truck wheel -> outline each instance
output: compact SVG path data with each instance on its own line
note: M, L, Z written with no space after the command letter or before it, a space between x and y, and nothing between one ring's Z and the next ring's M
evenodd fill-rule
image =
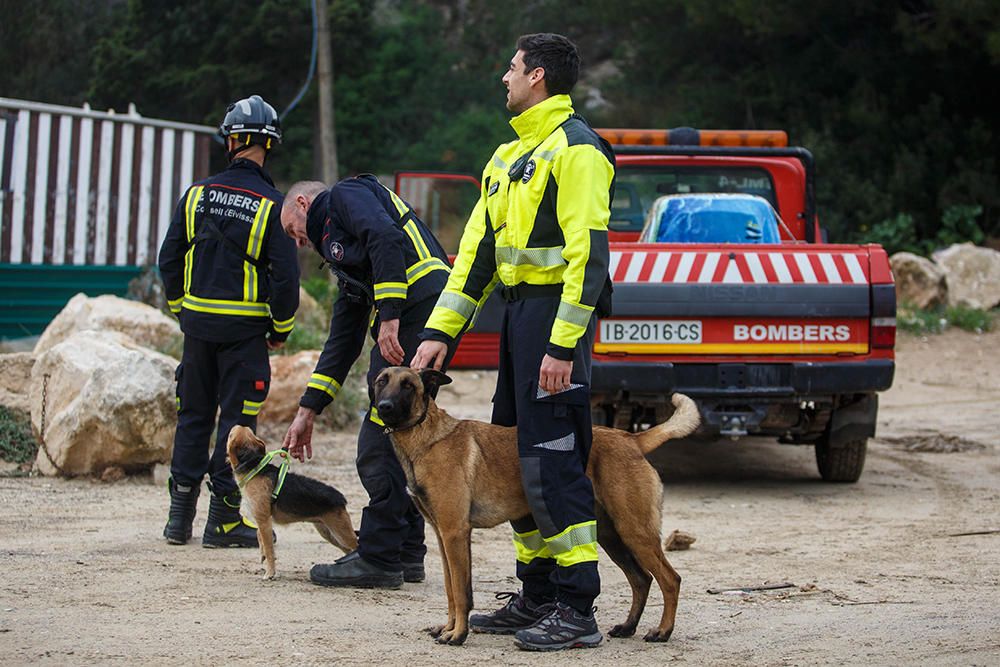
M841 482L854 483L859 479L863 470L866 456L868 438L863 438L837 443L831 443L829 436L824 436L815 443L815 453L818 469L823 480L829 482Z

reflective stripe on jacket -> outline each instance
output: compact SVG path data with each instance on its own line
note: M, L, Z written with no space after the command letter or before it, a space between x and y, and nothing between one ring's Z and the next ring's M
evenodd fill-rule
M159 265L171 311L178 315L183 332L205 340L222 342L239 340L268 333L273 341L284 341L292 330L298 302L299 269L295 244L283 231L280 224L280 211L283 199L264 170L251 160L238 159L222 172L191 186L179 202L160 249Z
M496 284L562 285L561 303L550 334L548 353L560 359L571 359L576 342L585 331L608 277L609 256L607 230L615 171L613 153L581 117L575 115L568 95L554 95L510 120L519 140L500 146L484 169L480 199L466 226L450 279L428 323L424 338L454 339L474 316Z

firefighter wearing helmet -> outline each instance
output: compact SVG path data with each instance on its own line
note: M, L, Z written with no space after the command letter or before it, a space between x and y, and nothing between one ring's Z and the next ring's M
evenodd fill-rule
M163 535L170 544L186 544L191 537L202 481L207 474L211 495L202 543L206 547L257 547L256 528L240 515L240 493L226 460L226 443L229 431L235 424L256 428L256 419L271 384L268 350L281 347L294 327L294 314L298 306L299 272L295 243L283 231L279 219L284 198L264 168L265 157L281 139L280 121L273 107L256 94L229 105L219 130L226 142L229 165L224 171L191 185L179 201L159 253L159 266L171 311L178 317L184 337L183 357L177 369L177 420L169 484L170 507ZM213 430L215 434L214 450L208 452Z

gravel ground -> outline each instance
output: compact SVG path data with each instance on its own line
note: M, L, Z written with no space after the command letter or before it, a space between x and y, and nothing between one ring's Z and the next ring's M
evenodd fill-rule
M660 599L654 592L637 638L608 640L598 649L548 656L546 664L569 663L651 665L677 661L696 665L901 664L997 665L1000 653L1000 534L953 536L958 533L1000 529L1000 464L996 436L1000 422L1000 332L978 336L956 331L924 340L905 336L899 343L896 386L882 397L878 438L871 443L866 471L857 485L832 485L819 482L811 449L758 441L672 444L654 454L666 482L663 534L679 528L698 537L691 550L667 554L683 580L676 630L669 644L645 644L639 637L659 617ZM429 548L427 581L394 591L333 590L310 585L307 572L313 563L330 561L341 555L304 524L279 529L278 579L262 583L256 552L165 545L160 536L167 505L166 493L147 478L132 478L109 484L93 481L0 477L0 655L4 664L408 664L541 664L540 656L518 651L507 637L471 635L464 647L438 647L422 629L445 620L446 604L436 545ZM508 528L476 531L473 546L475 604L479 610L493 608L495 592L517 589ZM354 434L330 432L319 436L315 460L295 470L333 483L345 493L356 525L366 497L353 468ZM461 417L488 418L493 375L461 371L439 399L442 406ZM603 592L597 602L599 623L605 630L625 617L631 595L623 576L606 558L602 563ZM742 594L709 594L706 589L788 582L791 588ZM204 492L194 530L200 535L208 505Z

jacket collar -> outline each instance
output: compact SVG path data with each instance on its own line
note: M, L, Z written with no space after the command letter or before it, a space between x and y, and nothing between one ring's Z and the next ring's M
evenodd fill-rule
M274 182L266 170L255 162L244 158L237 158L228 165L227 170L240 169L247 169L255 172L270 185L274 188Z
M511 119L510 124L517 133L522 142L530 144L539 144L574 112L570 95L553 95Z
M328 202L330 190L326 190L316 195L313 199L307 214L306 229L308 237L313 244L316 250L322 255L322 236L328 213Z

